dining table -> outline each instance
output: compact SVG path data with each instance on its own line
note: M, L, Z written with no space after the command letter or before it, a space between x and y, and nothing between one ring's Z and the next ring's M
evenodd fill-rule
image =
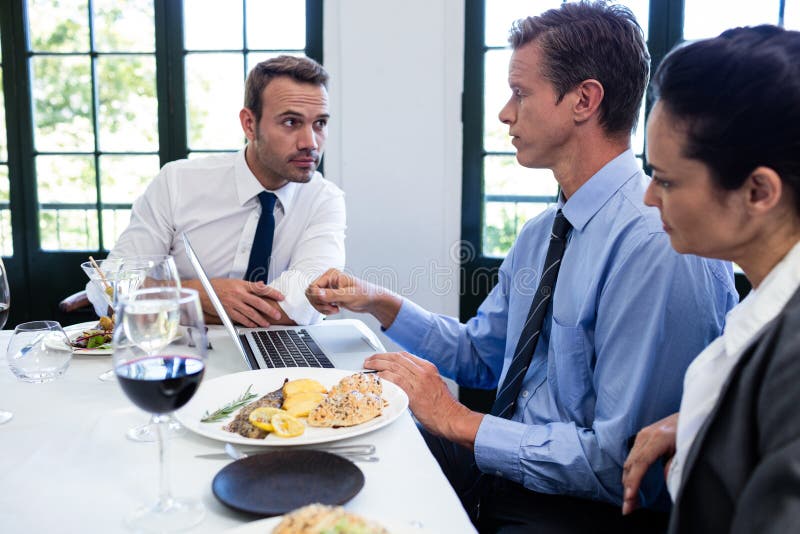
M12 331L3 329L0 334L0 407L14 413L12 420L0 426L0 533L56 533L129 532L124 519L136 505L155 502L159 492L158 444L126 439L127 429L148 422L150 416L133 405L115 380L101 381L97 377L112 366L111 355L74 354L65 375L49 383L27 383L11 373L5 354ZM458 498L425 444L410 412L406 410L390 424L365 434L335 442L339 444L374 444L377 462L355 463L364 475L364 486L343 508L387 525L401 525L403 532L436 533L465 533L476 532ZM222 455L225 443L187 431L168 440L167 462L173 495L194 498L204 503L205 516L202 522L188 531L199 533L241 532L246 524L262 518L231 509L217 499L211 489L214 476L233 460ZM226 329L212 325L207 336L212 347L208 352L204 381L248 370Z

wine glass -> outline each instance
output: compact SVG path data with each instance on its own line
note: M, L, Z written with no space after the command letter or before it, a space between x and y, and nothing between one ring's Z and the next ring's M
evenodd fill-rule
M10 310L10 290L5 268L1 258L0 260L0 330L4 327L8 318ZM4 410L0 410L0 424L5 423L12 419L14 413Z
M204 506L198 501L176 498L171 495L167 466L165 461L168 442L165 438L168 426L167 415L186 404L194 394L204 374L207 346L204 320L198 294L196 290L155 287L133 291L119 300L116 310L118 323L113 339L113 363L118 382L129 399L140 408L150 413L159 443L160 488L158 501L154 505L138 507L126 520L134 530L164 532L186 529L200 522L204 516Z
M119 298L134 290L144 287L169 287L180 288L180 279L172 256L166 255L144 255L98 260L93 259L80 265L91 281L102 293L111 308L115 308ZM112 368L98 375L98 380L105 381L114 380L115 374Z

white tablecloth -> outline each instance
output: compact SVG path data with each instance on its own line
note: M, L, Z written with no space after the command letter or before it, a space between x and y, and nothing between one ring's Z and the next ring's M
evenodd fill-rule
M8 368L4 353L11 332L1 331L0 344L0 409L13 411L14 419L0 427L0 533L72 532L126 532L123 520L136 504L155 501L158 489L157 449L154 443L133 442L125 438L126 429L146 422L149 418L126 398L115 381L101 382L96 377L111 366L111 356L74 356L65 377L48 384L29 384L16 379ZM364 489L344 507L352 511L395 524L423 524L421 532L466 533L475 532L458 500L420 436L408 412L387 427L341 443L374 443L380 462L358 464L367 478ZM169 460L173 495L200 498L208 510L204 521L190 532L217 533L255 519L227 508L215 498L211 490L211 479L230 461L195 458L199 454L222 452L222 443L189 433L169 441ZM246 369L229 338L222 329L212 328L208 336L215 349L209 352L206 379Z

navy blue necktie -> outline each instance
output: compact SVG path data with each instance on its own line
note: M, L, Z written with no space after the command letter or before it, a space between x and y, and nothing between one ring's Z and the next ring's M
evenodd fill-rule
M530 365L537 344L544 319L551 301L560 265L566 246L566 237L572 226L559 209L554 221L542 275L528 315L503 384L498 391L495 402L490 413L499 417L510 418L513 414L516 401L526 373Z
M248 266L245 276L245 280L252 282L262 281L267 284L267 279L274 235L275 221L273 212L276 200L276 196L272 193L267 191L263 191L257 195L262 208L252 245Z

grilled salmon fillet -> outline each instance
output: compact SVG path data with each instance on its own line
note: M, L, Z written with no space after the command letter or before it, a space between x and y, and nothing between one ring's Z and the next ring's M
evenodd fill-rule
M274 391L269 393L240 409L233 421L223 427L224 430L235 433L248 438L261 439L265 438L268 432L258 428L251 424L248 419L251 412L257 408L262 407L268 407L281 408L283 401L282 384L281 387Z

